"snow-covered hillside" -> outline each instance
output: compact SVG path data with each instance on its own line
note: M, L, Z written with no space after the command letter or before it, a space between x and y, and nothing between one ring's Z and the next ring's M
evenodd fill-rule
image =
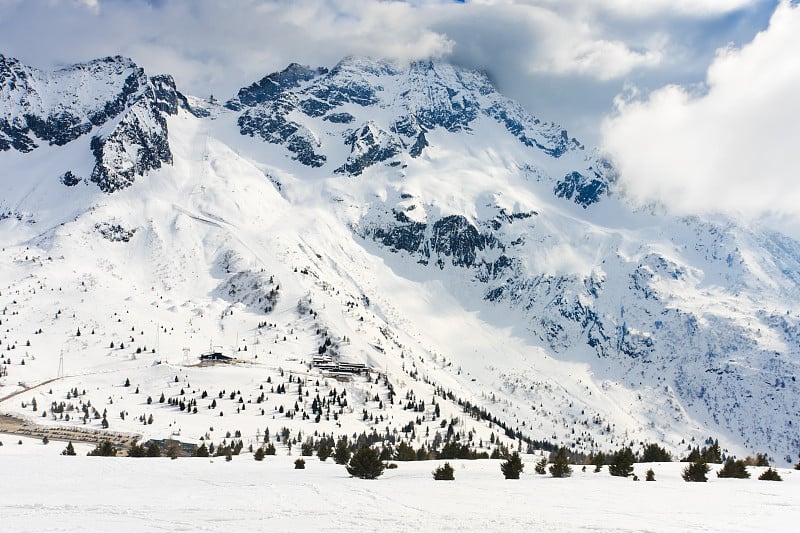
M498 442L513 446L565 445L582 454L656 441L677 453L713 435L735 455L767 450L779 462L794 462L799 449L797 364L800 351L800 244L783 235L721 219L677 218L631 210L615 187L613 166L556 125L539 119L496 92L485 75L441 63L421 62L406 66L350 57L329 70L292 65L245 88L224 105L181 95L168 76L148 77L128 60L114 57L47 74L4 57L0 63L0 181L0 271L1 409L48 425L75 424L101 428L103 411L110 429L191 442L228 440L237 433L253 444L287 429L296 443L311 435L359 435L434 448L455 437L488 451ZM241 361L233 365L198 366L198 356L214 344ZM367 364L369 373L343 376L319 366L339 362ZM37 124L67 117L74 128L40 129ZM75 131L62 139L45 131Z

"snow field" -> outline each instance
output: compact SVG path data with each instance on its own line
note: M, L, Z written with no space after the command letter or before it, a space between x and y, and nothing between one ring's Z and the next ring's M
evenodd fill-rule
M632 481L574 467L573 478L557 479L533 474L534 457L525 455L526 469L519 480L503 480L498 461L450 461L455 469L455 481L434 481L430 473L441 461L402 463L373 482L350 478L342 465L306 457L306 470L294 470L295 457L275 456L256 463L250 454L237 455L230 463L220 457L208 459L136 459L7 454L0 448L0 470L3 474L3 493L0 499L0 530L5 532L78 531L156 532L161 531L406 531L642 531L665 532L708 531L730 532L795 531L800 512L800 473L780 468L783 483L758 481L755 467L752 480L718 479L712 473L708 483L685 483L680 477L681 463L637 464L636 473L643 479L646 468L654 468L657 482Z

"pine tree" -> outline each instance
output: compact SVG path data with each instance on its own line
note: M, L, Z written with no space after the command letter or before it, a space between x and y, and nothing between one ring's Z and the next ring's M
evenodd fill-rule
M595 466L594 473L600 472L602 468L606 462L606 455L602 452L598 452L592 459L591 464Z
M706 482L707 480L706 474L710 471L710 468L704 460L699 459L682 470L682 478L688 482Z
M204 442L201 446L196 449L194 453L195 457L209 457L209 451Z
M736 460L729 458L724 464L724 465L717 473L718 478L737 478L742 479L749 478L750 474L747 470L747 466L744 460Z
M372 448L367 446L358 450L351 458L346 468L350 475L356 477L363 479L375 479L383 473L385 466L381 460L378 452Z
M265 454L273 456L276 455L276 450L274 444L270 442L267 446L265 450Z
M62 452L62 455L67 456L75 456L76 454L72 442L70 441L66 447Z
M263 460L265 456L265 452L263 447L259 447L254 454L254 459L257 461L263 461Z
M448 463L450 462L446 462L437 468L432 472L434 480L454 480L454 471L453 467Z
M336 463L342 465L347 464L350 459L351 454L346 439L340 439L337 443L336 448L334 454L334 459Z
M295 469L305 469L305 460L301 458L298 458L295 462Z
M647 463L656 462L668 462L672 461L672 455L664 448L655 443L651 443L646 446L642 454L641 460L639 462Z
M116 456L117 452L116 448L114 448L110 441L106 440L101 443L98 443L95 449L87 453L88 456Z
M562 478L571 476L572 472L572 468L569 465L569 461L566 448L562 446L558 449L553 458L549 471L552 477L557 478Z
M543 475L547 474L546 473L546 469L548 462L547 458L546 457L542 457L542 459L536 463L535 468L534 466L536 474Z
M308 440L301 445L301 455L304 456L312 456L313 454L313 443L310 437Z
M760 480L777 481L782 481L782 479L778 472L770 467L761 474L758 479Z
M146 451L143 446L134 443L128 451L128 457L135 458L140 458L145 457Z
M715 439L713 443L705 451L704 455L704 459L706 463L713 463L717 464L722 462L721 456L722 456L721 450L719 446L718 440Z
M417 455L413 448L408 444L404 441L401 441L397 448L396 453L395 451L394 459L398 461L414 461L417 459Z
M629 447L625 447L613 454L609 463L609 472L611 476L628 477L633 473L633 465L635 462L635 457L632 451Z
M521 459L519 453L515 451L510 455L508 459L501 464L501 470L506 480L507 479L519 479L520 475L524 468L524 464Z
M320 442L318 447L317 454L318 458L323 462L327 460L331 455L333 450L332 449L329 441L327 438L323 438Z
M146 456L150 458L154 458L161 457L161 450L156 442L151 442L148 447L146 452ZM169 453L169 457L176 458L172 456L177 452L173 451ZM174 445L172 448L174 449ZM172 442L174 441L169 441Z
M651 468L647 470L646 475L646 481L655 481L655 476L654 472L652 468Z
M755 462L755 466L764 467L768 467L770 466L768 458L766 454L764 453L757 453L756 456Z

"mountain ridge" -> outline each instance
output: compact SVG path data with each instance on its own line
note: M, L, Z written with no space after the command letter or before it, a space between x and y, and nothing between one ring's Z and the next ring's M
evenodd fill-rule
M1 208L0 235L15 259L2 263L9 278L33 290L54 275L58 262L84 282L62 301L97 329L121 337L118 328L78 301L89 279L94 293L115 295L102 307L131 307L139 321L159 320L185 331L161 339L164 351L176 352L189 343L195 352L207 341L193 322L202 322L209 336L231 335L230 329L252 332L254 339L267 333L261 323L275 324L276 341L290 343L282 357L310 358L325 339L334 339L334 355L386 369L393 379L459 391L460 399L490 410L500 395L504 424L516 435L563 443L583 453L629 440L660 440L677 452L684 438L720 435L731 449L769 450L779 458L790 457L800 445L793 423L800 392L796 384L800 315L788 295L800 293L800 245L788 237L724 220L679 218L632 212L616 190L613 166L557 126L535 117L494 90L485 75L436 62L420 62L404 67L365 58L347 58L330 69L291 65L240 90L223 105L182 96L169 76L149 76L122 57L108 63L135 78L138 92L128 92L118 81L108 97L126 102L116 115L92 122L85 113L71 131L82 132L74 139L35 146L49 137L16 120L6 76L0 100L7 148L0 146L0 165L9 189ZM84 345L91 357L131 365L98 341ZM52 316L52 306L32 298L20 311L24 316ZM4 347L23 333L15 318L3 340ZM38 263L23 260L25 247L40 250ZM33 373L39 365L32 361L13 373ZM142 291L150 284L160 297L153 301ZM161 297L173 302L169 314L160 307ZM28 71L4 57L1 64ZM296 341L279 340L305 330ZM89 260L77 261L73 249Z

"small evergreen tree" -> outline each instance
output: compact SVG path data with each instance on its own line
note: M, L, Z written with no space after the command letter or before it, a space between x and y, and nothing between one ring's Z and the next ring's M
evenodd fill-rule
M760 480L777 481L782 481L782 479L778 472L770 467L761 474L758 479Z
M109 440L105 440L101 443L98 443L95 449L87 453L88 456L116 456L117 452L116 447L115 449Z
M651 468L647 470L646 475L646 481L655 481L655 476L654 472L652 468Z
M715 439L713 443L705 451L704 456L705 462L709 463L713 463L717 464L722 462L722 455L718 440Z
M351 458L346 468L350 475L356 477L363 479L375 479L383 473L385 466L381 460L378 452L369 446L365 446L357 451Z
M569 461L566 448L562 446L558 449L553 458L549 471L552 477L557 478L562 478L571 476L572 472L572 468L569 465Z
M305 460L301 458L299 458L294 462L295 466L295 469L305 469Z
M301 445L301 455L304 456L312 456L313 454L313 442L312 444L310 437L309 440L308 440Z
M205 443L204 442L201 446L196 449L194 453L195 457L209 457L209 451Z
M265 450L265 454L273 456L276 455L276 450L274 444L270 442L267 446Z
M598 452L592 459L591 464L595 466L594 472L596 473L601 471L602 467L606 464L606 455L602 452Z
M536 463L535 468L534 466L535 472L535 473L541 475L545 475L546 473L546 469L548 461L546 457L542 457L542 459Z
M737 478L742 479L749 478L750 474L747 470L747 466L744 460L736 460L729 458L724 464L724 465L717 473L718 478Z
M140 458L145 457L146 451L143 446L134 443L128 451L128 457L135 458Z
M346 439L340 439L337 443L334 454L334 461L338 464L342 465L347 464L350 459L351 455Z
M446 462L437 468L433 472L433 476L434 480L454 480L454 471L453 467L448 463L450 462Z
M317 452L317 455L320 460L324 462L330 457L333 451L331 447L330 443L327 438L323 438L319 444Z
M404 441L401 441L394 455L394 459L398 461L413 461L417 460L417 454L413 448L408 444Z
M706 462L699 458L698 460L684 468L682 472L682 478L688 482L706 482L707 480L706 474L710 471L710 468Z
M611 476L628 477L633 473L633 465L635 462L635 457L630 447L625 447L613 454L610 460L608 469Z
M66 447L62 452L62 455L67 456L75 456L76 454L72 442L70 441Z
M524 468L524 465L518 452L515 451L510 455L508 459L501 464L501 470L506 480L507 479L519 479L520 475Z
M263 460L265 456L265 452L263 447L259 447L255 452L254 455L254 459L257 461L263 461Z
M664 448L655 443L651 443L646 446L642 454L641 460L639 462L647 463L654 462L668 462L672 461L672 455Z

